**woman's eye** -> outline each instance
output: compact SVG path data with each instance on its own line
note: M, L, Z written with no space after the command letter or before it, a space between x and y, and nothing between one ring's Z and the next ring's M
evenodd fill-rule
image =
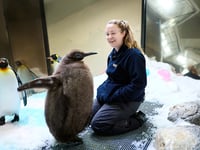
M117 32L113 32L111 33L107 33L106 36L113 35L117 34L115 33Z
M110 35L115 35L117 33L114 32L112 33L108 34Z

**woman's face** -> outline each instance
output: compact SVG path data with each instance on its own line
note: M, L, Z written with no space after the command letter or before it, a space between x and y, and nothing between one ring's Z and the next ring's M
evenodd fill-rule
M123 39L125 35L125 32L121 32L121 29L115 24L107 24L106 27L105 31L106 33L106 38L108 42L111 46L112 47L116 49L116 50L120 50L118 49L122 46L123 42Z

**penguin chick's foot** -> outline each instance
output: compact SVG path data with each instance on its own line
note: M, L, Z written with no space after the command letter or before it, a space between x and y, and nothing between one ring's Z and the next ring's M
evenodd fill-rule
M76 146L82 144L83 144L83 143L82 139L77 137L77 138L74 139L70 141L64 142L58 142L56 146L57 147L61 147L66 148Z
M19 115L15 114L14 118L12 119L14 120L11 120L12 123L18 121L19 121Z
M2 116L0 119L0 125L4 125L5 123L5 116Z
M79 145L79 144L83 144L83 143L82 139L77 136L76 136L73 141L75 145L76 144Z

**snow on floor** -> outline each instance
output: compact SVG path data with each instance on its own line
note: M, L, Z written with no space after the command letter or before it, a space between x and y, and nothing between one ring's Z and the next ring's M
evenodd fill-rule
M174 125L174 123L172 123L167 120L167 116L169 111L169 107L182 102L200 100L200 80L196 80L176 74L172 71L172 67L166 63L159 62L150 59L146 56L147 64L147 75L148 83L146 89L146 101L163 104L163 107L156 110L158 114L154 116L148 116L150 121L158 128L166 127ZM44 115L44 100L47 92L42 92L28 97L28 103L25 107L21 104L20 117L20 121L15 123L11 123L9 122L12 118L12 116L6 118L7 122L6 124L0 127L0 150L22 150L26 149L30 150L33 149L37 149L43 146L46 142L51 143L55 142L54 138L50 133L46 125ZM96 88L106 79L106 75L103 74L98 76L94 77L94 95L96 95ZM153 150L153 144L151 144L148 149ZM177 124L182 124L186 122L177 122Z
M11 120L13 116L9 116L6 118L7 122L4 126L0 126L0 149L3 150L23 150L27 149L27 150L36 148L42 146L47 139L50 140L54 141L54 139L50 133L46 124L44 116L44 99L46 94L45 92L43 93L36 94L30 97L28 97L28 103L25 107L21 105L20 116L20 121L15 123L10 123L10 119Z

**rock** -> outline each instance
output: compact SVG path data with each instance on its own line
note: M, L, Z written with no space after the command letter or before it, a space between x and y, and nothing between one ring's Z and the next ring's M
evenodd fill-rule
M198 101L195 101L191 102L187 102L180 104L178 104L174 106L169 109L168 117L168 121L169 120L173 122L179 119L182 119L196 125L200 125L200 102Z
M183 126L171 127L159 129L158 130L155 137L154 146L156 149L157 150L199 150L200 148L200 127L195 125L193 126Z

